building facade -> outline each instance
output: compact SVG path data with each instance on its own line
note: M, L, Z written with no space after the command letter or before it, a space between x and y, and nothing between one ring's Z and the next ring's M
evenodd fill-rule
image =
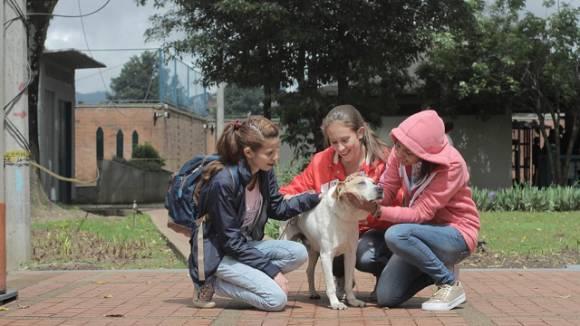
M76 178L84 180L94 180L98 177L97 162L103 160L111 160L115 157L130 160L134 146L139 144L150 143L165 161L164 169L174 172L185 162L195 155L210 153L215 150L215 122L199 117L187 112L175 109L164 104L132 104L122 105L113 104L109 105L77 105L75 112L75 138L76 142L75 161Z

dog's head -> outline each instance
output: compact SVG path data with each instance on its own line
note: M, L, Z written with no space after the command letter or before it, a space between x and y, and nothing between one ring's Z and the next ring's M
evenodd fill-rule
M383 189L375 184L371 178L361 174L356 174L348 176L345 180L338 183L333 194L334 198L340 201L344 199L349 195L353 195L362 200L370 201L383 199Z

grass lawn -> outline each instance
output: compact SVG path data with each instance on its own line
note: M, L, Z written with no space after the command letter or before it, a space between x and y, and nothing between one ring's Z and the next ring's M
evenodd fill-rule
M550 254L564 250L580 251L580 210L571 212L486 212L481 214L481 229L479 239L486 242L486 247L494 252L509 255L519 255L523 254L536 255Z
M173 252L147 215L137 215L134 220L132 216L120 217L95 217L59 220L37 221L32 224L33 261L27 266L32 269L130 269L185 268L186 266ZM580 264L580 211L568 212L486 212L481 214L481 228L479 240L485 241L485 252L478 251L464 262L467 267L561 267L567 264ZM278 231L277 223L269 223L266 233L274 237Z
M185 264L175 255L151 221L149 215L138 215L122 217L97 217L34 222L32 226L33 260L28 266L32 269L121 269L168 268L185 268Z

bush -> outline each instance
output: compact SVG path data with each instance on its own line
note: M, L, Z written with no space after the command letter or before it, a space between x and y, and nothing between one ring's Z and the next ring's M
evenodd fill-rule
M142 145L138 145L134 148L132 158L129 162L132 165L141 169L157 171L162 169L165 164L165 160L161 158L158 152L151 144L146 142L146 143Z
M521 185L510 188L502 189L496 192L484 189L473 188L473 198L477 206L480 211L527 211L531 212L538 211L565 211L580 210L580 189L575 187L565 186L554 186L542 189L526 185Z

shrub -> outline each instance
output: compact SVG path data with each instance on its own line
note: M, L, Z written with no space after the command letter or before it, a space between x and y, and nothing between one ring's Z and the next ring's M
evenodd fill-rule
M477 206L480 211L565 211L580 210L580 189L576 187L564 186L553 186L545 188L539 188L527 185L519 185L511 188L506 188L495 192L484 189L473 188L473 198Z
M139 168L147 170L161 170L165 164L165 160L161 158L158 152L151 144L146 142L144 144L136 146L133 151L132 158L129 162L132 165Z

